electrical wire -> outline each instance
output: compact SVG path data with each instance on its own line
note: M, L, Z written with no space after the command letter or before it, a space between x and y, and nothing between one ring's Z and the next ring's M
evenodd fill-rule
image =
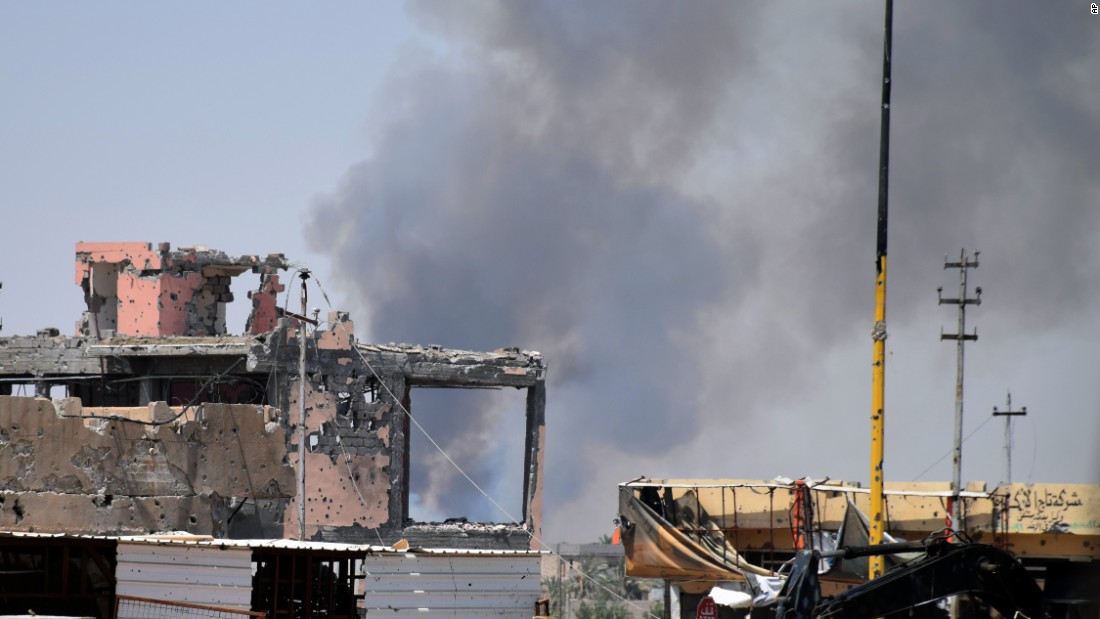
M917 481L947 457L953 454L954 449L952 448L910 481ZM972 436L980 430L995 417L989 416L982 423L963 438L962 443L965 443Z
M407 417L454 469L479 493L512 522L519 522L514 516L494 499L462 469L427 431L395 395L357 345L351 346L377 382L385 391L403 414ZM655 614L627 599L589 575L578 569L573 570L612 597L654 618L659 619ZM549 546L531 530L526 531L529 538L545 548L562 563L572 564L555 551L549 550ZM344 330L344 335L349 336L350 341L355 342L354 334L348 333L345 321L331 326ZM329 306L330 312L333 308L315 273L313 279ZM350 463L348 467L351 474Z
M1037 428L1031 416L1027 416L1028 422L1031 428L1032 442L1033 448L1031 462L1027 479L1028 484L1032 483L1033 476L1037 459L1038 442L1037 439Z
M359 488L358 484L351 466L351 457L343 443L340 432L339 424L334 422L339 418L335 418L333 424L337 431L336 437L337 443L340 447L348 473L349 480L359 499L364 509L370 509L366 500ZM386 546L381 536L377 526L374 529L380 545Z
M212 377L198 389L195 396L176 414L170 418L158 421L147 421L116 415L59 415L64 418L91 419L102 419L156 427L173 423L182 417L193 408L209 386L221 380L245 360L242 356L222 372Z
M369 506L359 487L351 466L351 458L343 443L338 424L333 423L337 430L337 443L340 447L348 473L348 480L355 491L364 509L369 509ZM291 278L303 272L309 271L314 283L321 292L330 311L333 309L328 296L317 277L308 269L303 268L298 264L293 264L294 270L291 274ZM290 287L285 286L286 294L284 302L284 308L289 302ZM374 529L380 545L385 544L376 525ZM276 369L277 364L272 364L271 379L277 378ZM276 356L281 340L276 337ZM321 323L313 327L312 332L315 335ZM309 329L310 325L303 323L302 328Z

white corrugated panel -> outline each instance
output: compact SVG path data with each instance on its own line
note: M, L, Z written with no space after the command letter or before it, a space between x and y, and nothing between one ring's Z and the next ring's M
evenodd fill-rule
M540 556L534 553L509 555L459 555L417 554L411 552L393 555L368 555L364 563L365 581L365 601L368 612L386 611L386 616L414 616L425 619L446 617L451 619L492 617L499 618L529 619L533 616L535 603L540 595Z
M247 548L186 545L160 545L119 542L116 568L117 594L154 599L234 608L248 610L251 604L252 582L251 550Z

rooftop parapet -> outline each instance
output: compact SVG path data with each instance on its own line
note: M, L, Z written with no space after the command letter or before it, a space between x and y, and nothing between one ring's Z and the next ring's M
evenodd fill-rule
M278 271L288 269L288 264L283 254L269 254L265 259L252 254L233 258L221 251L208 249L204 246L182 247L173 251L168 243L161 243L154 249L152 244L139 242L95 243L79 242L76 246L76 283L84 290L87 309L78 325L77 334L99 338L117 335L142 336L213 336L226 334L225 304L233 300L230 285L232 278L247 271L260 274L261 279L256 289L248 294L254 304L247 328L252 334L271 330L280 314L275 303L277 294L283 289L278 280Z

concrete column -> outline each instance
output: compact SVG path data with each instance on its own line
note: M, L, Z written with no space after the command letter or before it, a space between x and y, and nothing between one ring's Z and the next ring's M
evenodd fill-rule
M532 535L531 549L536 549L540 547L542 514L543 472L545 445L545 382L539 381L528 388L526 404L526 436L525 441L523 513L524 521Z
M403 374L395 374L384 377L389 391L382 389L379 393L382 399L392 406L389 414L390 434L389 498L388 511L388 525L392 528L400 528L409 514L409 431L410 425L409 420L402 407L408 410L411 405L408 385ZM401 398L397 402L392 398Z

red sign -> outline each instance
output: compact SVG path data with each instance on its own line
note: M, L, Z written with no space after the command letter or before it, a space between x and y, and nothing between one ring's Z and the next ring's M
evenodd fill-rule
M709 596L706 596L701 599L697 608L696 619L718 619L718 612L717 607L713 599Z

